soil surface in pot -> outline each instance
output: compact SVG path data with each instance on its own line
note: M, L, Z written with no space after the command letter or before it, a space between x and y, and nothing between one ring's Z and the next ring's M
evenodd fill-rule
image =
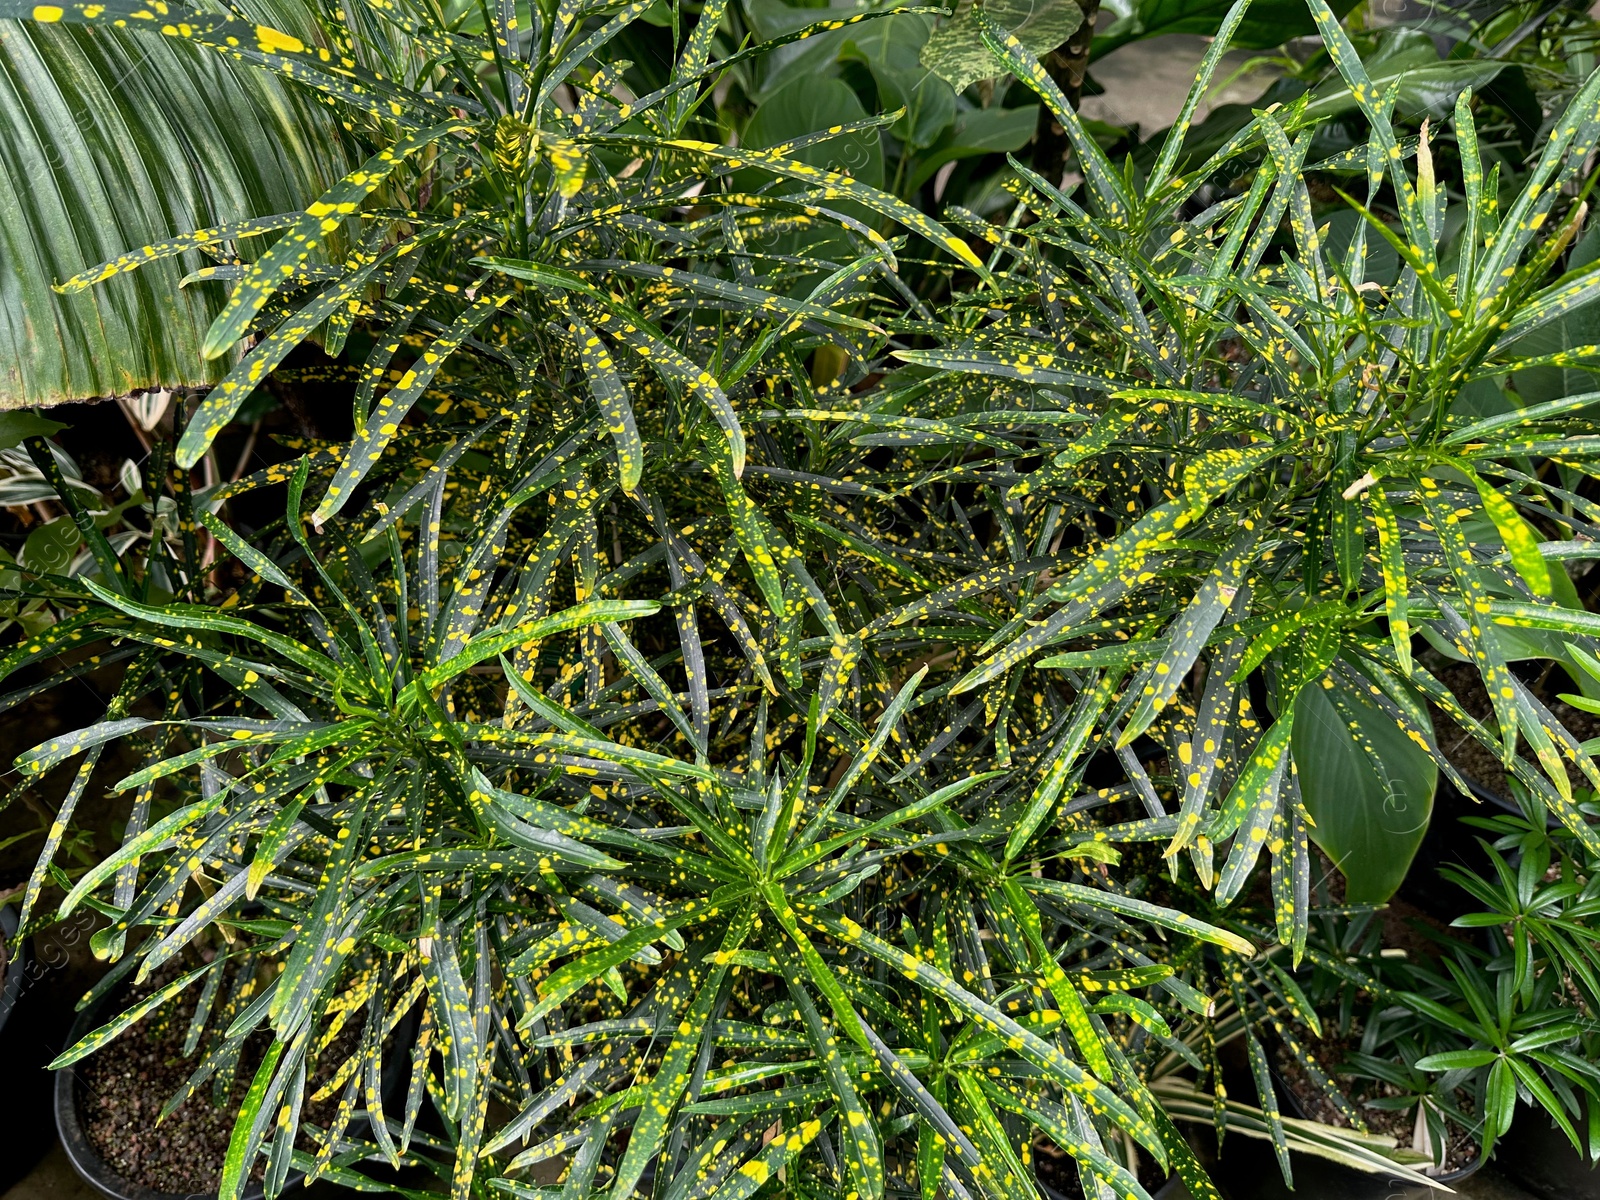
M108 1167L129 1181L155 1191L174 1194L216 1193L236 1113L270 1040L261 1033L246 1042L226 1104L213 1106L213 1086L209 1080L164 1120L159 1120L162 1109L196 1070L206 1044L203 1038L193 1057L183 1057L184 1043L200 990L198 984L149 1015L79 1064L80 1122L92 1149ZM360 1028L346 1028L322 1057L317 1074L323 1077L359 1047ZM163 970L142 985L129 986L116 1010L121 1012L178 976L179 970ZM325 1127L337 1106L337 1097L318 1103L309 1099L318 1082L311 1081L301 1120ZM302 1148L315 1150L301 1134ZM262 1176L259 1159L253 1177Z
M211 1089L205 1086L158 1125L161 1109L195 1069L193 1060L182 1058L185 1029L178 1021L160 1021L145 1029L143 1021L88 1059L80 1070L80 1118L89 1144L109 1168L130 1181L164 1193L213 1192L220 1175L236 1109L250 1078L247 1072L236 1080L231 1104L221 1109L211 1106Z
M1465 731L1435 706L1429 706L1439 748L1464 776L1500 797L1511 797L1505 771L1495 753ZM1600 717L1579 710L1557 698L1560 693L1577 693L1577 686L1558 665L1541 660L1512 663L1510 668L1579 742L1600 736ZM1429 667L1436 678L1446 685L1467 713L1492 729L1498 728L1491 703L1475 664L1450 662L1440 667Z
M1401 1111L1366 1107L1366 1102L1399 1094L1392 1086L1371 1080L1340 1078L1335 1072L1354 1044L1334 1037L1302 1043L1325 1073L1332 1078L1358 1110L1371 1133L1393 1137L1396 1148L1412 1148L1415 1126L1415 1110ZM1274 1048L1274 1069L1280 1081L1293 1095L1294 1101L1309 1119L1338 1128L1351 1128L1349 1120L1312 1079L1296 1059L1280 1045ZM1455 1125L1448 1125L1448 1143L1443 1167L1446 1174L1468 1166L1480 1156L1479 1144ZM1458 1094L1458 1106L1470 1115L1470 1099Z

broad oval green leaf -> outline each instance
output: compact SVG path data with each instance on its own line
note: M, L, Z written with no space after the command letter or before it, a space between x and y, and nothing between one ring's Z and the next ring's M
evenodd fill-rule
M1292 744L1305 806L1315 824L1309 834L1345 876L1349 903L1380 903L1392 896L1404 878L1429 824L1438 771L1428 754L1399 729L1395 721L1358 690L1335 683L1330 689L1315 681L1301 690L1295 704Z

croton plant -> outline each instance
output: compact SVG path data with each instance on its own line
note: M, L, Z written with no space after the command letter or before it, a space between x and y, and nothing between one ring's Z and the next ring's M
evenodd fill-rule
M1478 142L1469 90L1445 120L1407 133L1324 0L1308 11L1367 136L1339 145L1314 94L1259 111L1221 147L1189 152L1189 128L1250 0L1228 11L1178 118L1146 169L1111 163L1022 36L976 6L965 16L990 65L1035 92L1070 140L1076 185L1010 160L1008 218L926 213L805 153L894 125L894 112L756 150L722 141L704 115L720 78L804 39L911 10L837 10L762 45L722 36L729 3L330 6L311 41L223 12L128 0L35 6L0 0L3 17L145 29L275 71L330 103L367 160L308 208L183 234L62 281L80 289L164 257L208 253L194 280L229 285L204 349L237 365L157 443L136 494L161 529L117 548L38 434L24 444L87 548L73 571L20 573L16 588L57 611L0 662L24 689L116 667L105 719L22 754L24 787L62 766L71 783L21 904L31 927L92 908L109 973L94 995L137 980L144 997L56 1060L74 1063L162 1008L191 1012L196 1069L174 1103L247 1065L218 1195L235 1200L258 1171L271 1198L299 1171L373 1191L373 1163L431 1169L453 1194L722 1200L1034 1195L1036 1147L1050 1142L1077 1165L1086 1194L1138 1196L1168 1172L1199 1198L1217 1194L1177 1122L1224 1125L1293 1148L1387 1171L1375 1138L1284 1123L1271 1088L1267 1042L1309 1063L1299 968L1350 974L1311 921L1313 842L1343 874L1348 905L1382 902L1397 888L1426 826L1438 775L1468 786L1434 737L1431 709L1489 747L1528 800L1593 854L1600 844L1584 806L1600 767L1510 664L1542 657L1581 671L1600 631L1565 566L1594 555L1592 393L1525 405L1499 385L1516 370L1592 362L1600 345L1531 350L1537 333L1600 295L1600 267L1562 268L1583 224L1600 121L1600 75L1583 85L1514 189ZM236 411L297 345L314 337L329 354L358 350L352 440L295 442L286 461L205 489L191 481ZM131 803L119 850L80 870L56 857L97 765L113 744L140 764L112 786ZM635 95L612 43L652 16L674 22L671 81ZM1223 1096L1217 1044L1243 1039L1259 1106ZM1470 661L1492 708L1480 722L1428 663ZM235 513L265 495L282 515L248 528ZM326 1125L305 1117L311 1097L340 1100ZM1333 236L1328 197L1360 218Z

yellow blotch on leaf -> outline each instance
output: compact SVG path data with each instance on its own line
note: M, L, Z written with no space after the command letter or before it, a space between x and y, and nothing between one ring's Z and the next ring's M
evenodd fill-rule
M268 53L278 51L290 53L299 53L305 50L304 43L298 38L268 26L258 25L255 30L258 43L262 51Z

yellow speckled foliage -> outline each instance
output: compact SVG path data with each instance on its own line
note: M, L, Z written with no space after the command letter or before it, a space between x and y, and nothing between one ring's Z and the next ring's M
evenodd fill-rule
M1586 160L1600 138L1600 77L1587 83L1501 217L1483 203L1470 93L1453 110L1459 179L1433 163L1440 130L1406 140L1327 7L1310 0L1327 48L1372 132L1355 157L1372 220L1335 246L1313 201L1315 116L1300 102L1262 111L1205 160L1186 153L1187 127L1248 4L1232 9L1176 126L1143 176L1113 166L1022 42L975 13L997 62L1051 106L1075 148L1082 185L1068 194L1016 163L1013 220L941 219L794 156L844 127L759 152L709 141L696 101L740 57L707 4L658 92L635 96L600 52L646 8L494 7L482 29L443 27L396 0L310 44L227 17L129 1L48 9L54 22L121 21L247 59L319 89L369 145L367 161L305 212L202 231L109 261L76 287L188 250L280 235L236 270L210 348L251 342L237 369L162 446L154 487L176 515L168 534L119 551L63 480L58 488L87 546L76 572L25 576L63 617L7 649L0 674L33 685L123 663L104 721L49 740L17 759L26 785L61 767L76 772L23 900L25 924L94 908L97 954L173 980L60 1057L69 1064L191 988L199 995L191 1042L211 1073L233 1071L252 1030L271 1034L236 1123L219 1194L236 1200L259 1163L274 1198L295 1171L370 1188L361 1160L426 1167L454 1197L871 1200L894 1194L1013 1200L1034 1196L1039 1136L1073 1161L1088 1194L1145 1197L1141 1165L1179 1176L1196 1200L1217 1195L1176 1123L1223 1121L1293 1149L1385 1172L1397 1169L1313 1060L1301 971L1360 974L1314 916L1313 842L1345 872L1348 906L1385 899L1416 848L1438 773L1467 786L1432 730L1430 703L1495 753L1576 842L1600 849L1583 803L1600 767L1510 665L1535 654L1579 666L1600 632L1564 564L1592 557L1593 394L1469 411L1462 390L1525 365L1518 339L1600 292L1600 271L1564 276L1539 227L1575 228ZM352 380L355 436L348 445L289 442L290 461L196 493L188 476L251 390L313 331L371 345ZM120 739L140 763L114 786L134 798L121 848L73 876L57 860L94 765ZM1301 1062L1356 1128L1327 1134L1281 1119L1271 1087L1269 1045ZM1474 721L1436 673L1449 655L1476 666L1494 727ZM1242 1038L1259 1103L1224 1096L1216 1043ZM1402 263L1392 284L1365 279L1368 241L1384 238ZM259 529L238 526L241 497L285 502ZM826 228L830 259L793 252L799 227ZM337 1110L325 1129L304 1117L309 1078ZM871 17L856 12L808 25L791 42Z

